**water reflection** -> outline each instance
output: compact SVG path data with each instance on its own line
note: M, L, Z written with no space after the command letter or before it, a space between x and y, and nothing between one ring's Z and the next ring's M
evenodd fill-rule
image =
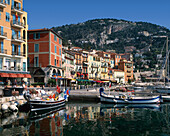
M83 104L74 103L70 103L65 106L60 108L53 111L46 111L42 113L33 113L29 114L23 113L18 113L10 117L5 120L1 119L0 135L36 135L36 136L47 135L47 136L52 135L62 136L63 135L75 135L73 136L80 135L103 135L130 135L134 136L139 135L137 136L144 135L158 135L156 136L163 135L170 135L170 104L159 105L155 104L151 105L121 105L103 104L81 103Z

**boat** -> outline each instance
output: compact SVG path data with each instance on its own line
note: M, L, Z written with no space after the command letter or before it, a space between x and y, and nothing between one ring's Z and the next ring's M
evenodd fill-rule
M28 105L30 111L32 112L37 111L35 112L40 111L47 110L56 109L65 105L66 101L68 101L68 90L66 90L66 91L59 94L56 92L52 95L50 95L50 96L45 93L46 92L42 90L40 91L34 91L37 92L36 97L31 96L29 91L28 90L25 94L24 92L24 97L27 101L27 105Z
M160 72L160 80L163 79L164 81L164 85L161 85L155 86L155 90L159 93L165 93L170 94L170 84L169 79L170 77L169 72L170 74L169 68L170 70L169 65L170 65L169 62L169 57L170 51L168 45L168 36L166 36L166 56L164 60L164 63Z
M130 92L118 95L109 95L105 93L103 88L100 88L99 93L100 91L100 101L103 103L107 103L122 104L150 104L159 103L163 102L161 95L155 96L145 96L147 97L143 96L139 97L139 96L132 95L132 93Z
M162 96L163 101L166 102L170 102L170 96Z
M135 92L140 92L145 90L145 88L141 86L138 86L134 87L134 89Z

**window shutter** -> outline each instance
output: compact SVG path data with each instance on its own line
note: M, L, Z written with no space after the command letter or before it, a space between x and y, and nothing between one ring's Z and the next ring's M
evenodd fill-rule
M36 39L36 33L34 33L34 39Z
M14 0L12 0L12 10L14 7Z
M19 5L19 10L21 10L21 3L17 4Z
M12 53L14 53L14 46L16 45L12 44Z
M19 44L18 49L18 53L20 56L21 47Z
M4 53L3 50L4 46L3 48L3 42L1 42L1 52Z
M1 26L1 35L3 35L3 26Z
M18 16L18 22L20 26L20 16Z

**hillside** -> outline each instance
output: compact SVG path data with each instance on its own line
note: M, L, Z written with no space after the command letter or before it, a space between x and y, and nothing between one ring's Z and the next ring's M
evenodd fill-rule
M94 20L90 20L83 23L74 24L68 25L64 25L60 27L53 27L52 29L58 33L64 38L63 44L68 46L69 42L76 46L82 47L86 49L100 49L104 50L108 49L112 49L119 53L123 53L125 51L124 47L130 46L134 46L138 50L146 48L151 46L152 50L159 52L163 44L164 44L165 38L155 38L156 36L160 36L169 35L170 37L170 30L169 30L164 27L157 25L149 23L143 22L134 22L122 20L112 19L96 19Z

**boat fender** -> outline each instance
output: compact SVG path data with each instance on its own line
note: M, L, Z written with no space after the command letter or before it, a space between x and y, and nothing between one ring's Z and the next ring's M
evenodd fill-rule
M2 107L1 107L3 111L4 111L8 110L8 106L5 104L3 104Z
M126 96L124 95L121 97L124 99L126 99Z

